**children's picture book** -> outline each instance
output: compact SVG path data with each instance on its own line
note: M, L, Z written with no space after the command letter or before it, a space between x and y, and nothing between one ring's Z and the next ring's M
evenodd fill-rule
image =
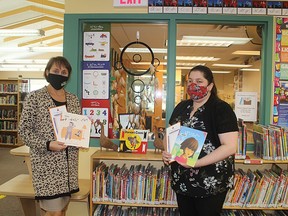
M147 130L127 129L121 129L119 141L120 141L119 146L119 150L120 152L137 153L142 154L146 154L148 145L148 135L149 131Z
M89 146L90 139L91 121L87 116L69 113L70 112L65 112L67 113L62 113L61 118L57 127L58 131L58 133L57 140L65 143L65 145L81 147L88 148Z
M64 104L63 106L59 106L55 107L49 109L50 114L53 126L56 137L58 140L59 129L59 125L61 118L62 120L62 115L65 113L67 113L66 107Z
M172 152L172 149L175 143L178 133L179 135L180 126L181 128L180 122L177 123L167 128L166 129L166 148L165 150L170 153Z
M178 131L178 135L175 131L175 133L170 133L170 137L168 134L168 140L170 139L170 143L167 142L167 146L169 143L169 149L173 149L171 151L167 151L172 154L172 158L171 162L176 161L185 164L189 166L194 167L199 156L207 135L207 132L202 131L184 126L180 126L180 128ZM178 127L178 123L174 126ZM173 143L174 139L176 141Z

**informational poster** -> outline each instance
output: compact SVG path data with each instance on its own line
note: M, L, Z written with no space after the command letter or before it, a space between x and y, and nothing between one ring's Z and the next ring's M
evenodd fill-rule
M83 107L82 110L83 115L88 116L92 123L91 130L91 137L100 137L101 133L101 126L99 123L99 121L103 123L104 125L104 135L108 137L108 110L109 112L108 108L99 108L87 107Z
M243 119L243 121L248 121L255 122L257 119L257 92L236 92L235 95L235 111L237 118Z
M284 63L281 63L280 66L281 75L280 73L280 79L287 80L288 80L288 64Z
M178 0L178 13L192 13L192 0Z
M223 0L223 14L236 14L237 12L237 0Z
M83 91L82 89L83 95L83 99L108 99L109 97L109 70L83 70Z
M84 39L83 46L83 60L86 61L108 61L110 57L110 32L84 32L83 41Z
M252 0L252 14L261 15L266 15L267 11L266 6L266 1L262 0Z
M288 127L288 104L280 104L278 108L279 109L278 114L278 124L279 126Z
M238 14L240 14L247 15L252 13L252 0L238 0Z
M288 19L285 17L276 17L275 20L276 20L275 31L276 35L275 46L275 58L274 84L273 117L273 124L284 126L288 126ZM283 8L288 2L282 2Z
M222 14L223 10L222 12L222 0L208 0L208 13L211 14Z
M281 8L283 7L282 2L283 1L267 1L267 15L281 15Z

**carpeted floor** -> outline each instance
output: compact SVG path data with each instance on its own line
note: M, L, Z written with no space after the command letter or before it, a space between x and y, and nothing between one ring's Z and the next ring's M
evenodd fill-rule
M11 148L5 147L0 147L0 184L2 184L7 181L11 179L19 174L28 174L28 170L26 165L24 162L23 157L14 156L10 154L10 152ZM24 216L24 214L22 210L21 204L18 198L11 196L7 196L4 198L0 199L0 216Z

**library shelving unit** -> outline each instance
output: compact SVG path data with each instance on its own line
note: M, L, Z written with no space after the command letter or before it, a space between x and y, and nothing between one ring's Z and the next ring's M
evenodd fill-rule
M22 79L0 79L0 146L9 147L21 146L23 144L19 140L17 130L19 122L20 112L20 103L21 89Z
M148 150L146 154L140 154L117 152L105 150L97 150L92 156L91 154L91 159L92 171L94 171L96 166L103 162L109 164L116 164L120 165L127 164L129 168L129 164L134 165L143 164L141 165L146 165L150 163L158 167L163 166L162 158L162 154L158 152L150 151ZM176 204L155 204L139 202L132 203L127 201L128 202L102 201L96 201L94 197L94 186L93 188L95 176L94 177L92 173L91 180L90 206L90 216L92 216L95 209L95 206L100 205L105 205L114 206L116 205L126 207L154 207L169 208L173 208L177 207Z
M118 152L103 150L97 150L91 157L91 169L93 172L99 164L103 162L109 164L116 164L122 166L121 164L128 164L135 165L139 164L146 165L150 163L159 167L163 165L161 153L156 153L153 151L149 151L145 154L122 153ZM144 202L136 203L121 201L119 202L114 200L110 201L97 200L94 196L96 192L94 187L95 181L99 181L99 176L95 178L95 173L92 172L91 178L90 207L90 216L93 216L96 206L101 205L129 207L150 207L171 208L175 208L177 207L176 203L166 204L148 204ZM240 159L235 160L235 164L236 168L241 168L244 170L252 169L250 170L263 169L267 169L271 168L271 165L275 163L280 165L282 169L287 169L288 164L288 160L282 160L273 161L254 158L253 153L249 154L248 152L247 156L248 159ZM244 207L235 205L227 206L224 205L223 209L230 210L267 210L271 211L278 210L287 210L287 208L277 207ZM97 186L101 189L101 184Z
M271 206L266 203L269 197L274 199L273 195L269 194L269 190L270 190L272 194L275 189L274 195L276 198L278 191L280 194L279 189L280 188L276 189L277 180L279 183L279 179L274 175L269 176L273 176L275 183L271 181L272 182L268 182L266 189L261 189L261 186L258 190L260 195L261 191L262 190L263 190L263 202L265 199L265 197L267 197L266 201L259 204L259 203L253 206L253 204L249 206L250 205L244 205L237 203L233 203L229 206L225 205L225 202L223 209L228 209L235 210L239 209L244 210L257 210L268 211L287 210L287 207L278 206L277 203L275 204L272 202ZM245 174L248 169L252 171L258 170L262 171L266 170L270 171L273 164L277 164L282 170L288 170L288 160L267 160L259 158L256 158L252 152L250 154L250 151L247 155L246 159L237 159L235 160L235 164L236 170L239 168L243 170L244 170ZM282 191L284 195L282 195L286 201L286 206L287 204L287 194L288 192L286 187L286 190ZM283 185L287 187L287 178L285 182L285 179ZM270 189L269 188L269 184L271 184L271 189ZM259 196L256 200L257 202L260 197ZM263 180L262 185L264 185L264 181ZM226 195L229 196L229 193ZM271 180L271 178L267 178L269 179ZM252 187L251 185L248 187ZM243 187L242 190L244 190Z

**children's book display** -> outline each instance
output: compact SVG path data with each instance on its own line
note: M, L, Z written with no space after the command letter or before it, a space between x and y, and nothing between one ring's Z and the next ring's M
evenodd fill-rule
M258 170L253 171L249 169L245 172L242 168L235 171L234 188L229 190L224 203L224 207L230 206L239 207L264 208L288 208L288 199L287 195L288 185L287 183L288 179L288 172L274 163L270 169Z
M261 158L265 160L279 161L286 160L288 159L287 140L288 128L275 125L267 125L267 126L259 124L254 124L253 127L253 136L255 148L254 147L254 152L255 156Z
M180 126L180 122L176 124L171 126L167 128L166 134L167 144L167 151L172 154L172 158L171 162L176 161L180 163L185 164L189 166L194 167L198 158L206 138L207 134L207 132L201 131L196 129L183 126Z
M98 202L108 202L119 203L159 205L162 204L172 205L176 204L176 195L171 186L171 171L168 166L162 166L161 168L157 168L152 164L150 163L146 165L141 164L128 166L127 164L119 165L116 163L109 165L102 161L102 162L98 164L93 172L92 180L93 188L92 192L93 197L92 200Z
M137 153L144 154L147 152L148 144L148 135L149 131L147 130L127 129L121 129L119 141L120 141L119 146L119 151L122 152Z
M50 114L54 129L55 134L58 142L59 141L65 143L65 145L81 147L87 148L89 147L90 137L91 122L89 118L87 116L75 114L67 112L66 107L67 106L57 106L59 107L50 108Z

